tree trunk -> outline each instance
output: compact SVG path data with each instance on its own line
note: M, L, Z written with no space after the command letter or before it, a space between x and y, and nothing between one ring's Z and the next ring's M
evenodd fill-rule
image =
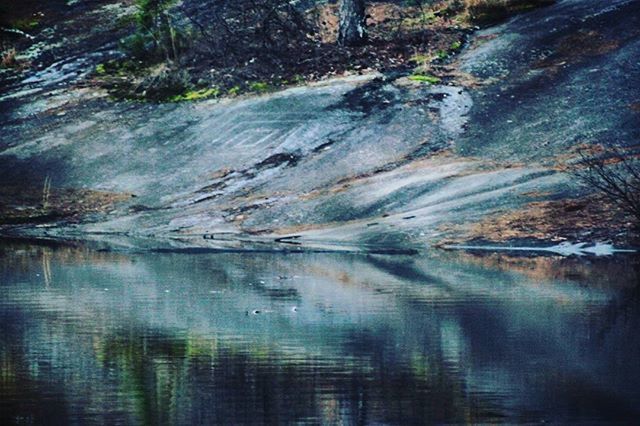
M339 12L339 25L338 44L345 46L354 46L363 44L366 40L367 36L366 31L365 0L341 0Z

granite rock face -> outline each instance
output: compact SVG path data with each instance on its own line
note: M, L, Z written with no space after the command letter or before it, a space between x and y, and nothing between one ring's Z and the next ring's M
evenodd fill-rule
M0 185L41 185L47 176L55 187L84 188L136 195L107 213L73 225L63 221L46 227L4 226L2 233L57 238L75 238L147 248L248 249L414 250L423 248L446 237L455 237L455 225L477 222L490 214L521 208L534 193L557 197L577 194L573 181L557 169L559 158L580 144L637 143L639 134L640 66L638 62L640 5L633 1L567 1L519 16L500 26L477 33L456 64L474 85L431 85L412 82L403 77L372 74L348 77L253 98L173 104L120 103L108 100L103 94L75 84L108 50L86 52L58 62L11 86L0 98L2 133L0 140Z

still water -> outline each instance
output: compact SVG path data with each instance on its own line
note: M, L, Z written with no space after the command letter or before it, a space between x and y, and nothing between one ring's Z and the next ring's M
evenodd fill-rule
M0 419L3 424L161 424L410 424L503 422L635 422L640 415L640 292L633 260L612 261L540 258L534 260L437 252L432 257L328 254L115 254L76 248L5 244L0 247Z

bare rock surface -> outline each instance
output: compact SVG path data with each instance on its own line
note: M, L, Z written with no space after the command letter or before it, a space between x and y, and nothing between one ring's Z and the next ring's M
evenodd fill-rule
M444 239L465 237L459 224L478 223L490 216L521 208L530 202L578 195L582 192L559 167L579 144L637 143L639 134L637 105L640 100L639 29L640 3L632 1L567 1L517 17L500 26L478 32L456 66L479 82L479 87L419 84L398 76L372 74L347 77L252 98L170 104L112 102L102 93L80 85L87 67L109 54L109 45L62 60L11 85L0 97L0 185L38 187L49 178L54 188L82 188L132 196L89 220L71 223L62 220L45 226L1 225L0 232L6 235L99 241L111 245L153 249L239 249L417 251Z

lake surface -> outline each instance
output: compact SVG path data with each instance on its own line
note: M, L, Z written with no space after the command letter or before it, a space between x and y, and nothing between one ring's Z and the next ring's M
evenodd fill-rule
M595 259L514 258L435 252L431 257L340 254L123 254L92 251L88 249L6 243L0 246L0 419L3 424L241 424L253 423L314 424L408 424L502 422L636 422L640 414L640 297L636 262L628 257L615 261Z

